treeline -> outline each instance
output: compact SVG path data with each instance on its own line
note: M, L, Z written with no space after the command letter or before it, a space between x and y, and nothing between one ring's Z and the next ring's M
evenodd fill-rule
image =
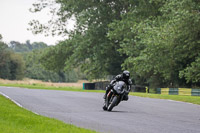
M126 69L130 71L135 84L139 84L141 85L148 84L152 87L165 87L169 86L174 87L185 87L200 86L200 0L99 0L94 1L89 0L85 1L78 1L74 2L74 0L62 1L59 0L54 3L59 5L60 9L56 10L52 15L56 14L58 19L49 21L49 25L40 24L37 20L30 21L31 30L36 33L51 31L52 34L68 34L69 38L65 41L61 42L57 45L48 49L41 57L41 63L49 70L57 71L60 70L67 70L76 67L80 67L90 79L97 79L105 77L107 75L115 75ZM33 12L37 12L52 5L47 0L40 3L34 4ZM68 31L65 25L67 21L72 18L75 18L76 24L73 31Z
M24 44L16 41L12 41L8 44L10 49L14 50L14 52L22 53L29 52L34 50L46 48L47 46L48 45L42 42L33 42L32 45L28 39L25 44L24 42Z
M40 58L43 53L45 50L46 49L42 49L38 50L34 50L31 52L26 53L22 54L26 64L26 70L25 77L32 79L36 79L44 81L59 82L76 82L78 79L76 72L72 69L73 70L65 72L63 71L56 71L56 72L45 70L45 69L41 64Z
M14 80L14 79L21 80L24 76L25 63L24 63L23 59L20 55L15 53L8 48L7 44L6 44L0 40L0 78Z
M46 44L42 42L36 42L30 43L30 41L26 41L26 43L22 43L14 41L12 41L8 44L3 43L5 42L0 41L0 78L4 79L15 80L20 80L24 78L36 79L45 81L58 82L75 82L82 77L77 77L81 74L76 74L80 71L77 69L73 69L70 71L65 72L63 71L52 72L44 69L40 62L40 57L49 46Z

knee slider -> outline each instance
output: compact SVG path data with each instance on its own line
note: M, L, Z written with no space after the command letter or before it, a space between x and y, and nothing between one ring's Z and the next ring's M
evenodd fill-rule
M123 100L126 101L129 99L128 95L124 95Z

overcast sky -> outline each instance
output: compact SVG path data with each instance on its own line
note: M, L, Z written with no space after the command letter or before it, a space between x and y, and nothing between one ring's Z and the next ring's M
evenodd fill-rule
M33 19L37 19L43 22L47 22L47 21L50 16L48 16L47 12L44 11L39 13L33 13L29 12L29 8L31 8L33 3L38 0L0 0L0 33L3 37L3 41L7 43L13 40L16 41L23 43L27 40L29 40L32 42L36 42L41 41L46 43L49 45L55 45L56 41L64 39L61 37L46 37L43 35L33 35L31 31L27 31L27 27L28 29L29 27L28 23Z

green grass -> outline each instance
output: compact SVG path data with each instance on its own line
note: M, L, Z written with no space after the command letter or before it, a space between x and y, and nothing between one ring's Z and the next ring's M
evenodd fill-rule
M170 95L154 94L138 93L134 92L133 94L131 91L130 95L142 97L154 98L159 99L168 99L178 101L186 102L200 105L200 96L186 96L174 95Z
M43 116L37 115L16 105L12 102L6 98L0 95L0 131L4 133L95 133L95 131L85 129L74 126L70 124L66 124L63 122L55 119L49 118Z
M0 82L0 86L15 87L27 88L32 89L40 89L53 90L57 90L72 91L87 92L106 92L102 90L84 90L80 87L61 87L47 86L39 84L34 84L30 85L24 84L1 84Z

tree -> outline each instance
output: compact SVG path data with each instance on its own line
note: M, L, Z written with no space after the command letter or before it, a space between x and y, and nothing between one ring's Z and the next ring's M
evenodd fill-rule
M10 79L13 80L20 80L24 78L24 74L25 70L24 72L25 68L25 64L23 59L21 55L17 54L14 54L14 53L10 55L11 60L10 61L10 72L11 76Z
M9 47L15 52L21 53L26 52L33 51L31 50L37 49L46 48L47 46L48 45L43 42L36 42L30 43L30 40L27 40L25 44L19 42L13 41L12 40L9 44Z
M6 79L10 78L10 74L9 63L9 55L8 48L6 44L4 42L0 41L0 78Z
M107 34L109 29L107 25L117 18L117 20L121 19L121 14L125 13L131 5L131 1L117 0L113 0L109 1L105 0L99 1L88 0L80 1L76 1L71 0L65 1L61 0L57 0L56 3L60 6L58 10L54 10L54 14L58 15L58 19L49 21L50 25L43 25L39 23L35 20L30 23L31 27L32 26L31 30L35 33L46 32L50 29L54 35L57 31L59 34L63 34L67 33L69 35L69 39L64 43L62 42L58 47L62 45L67 45L65 51L71 51L61 57L66 57L61 64L65 64L65 69L70 69L79 65L84 72L91 78L101 78L108 74L118 74L121 70L121 65L126 57L125 55L121 55L118 51L119 46L118 42L116 42L107 38ZM68 20L73 17L76 19L76 25L74 30L70 32L66 30L65 25ZM41 11L42 8L48 6L48 1L44 1L39 4L34 4L35 8L34 11ZM52 26L55 28L51 30ZM50 66L44 65L48 68ZM53 61L52 64L56 64Z
M6 44L1 41L0 42L0 78L13 80L15 79L19 80L23 78L24 76L24 63L22 57L20 55L16 54L9 50L8 46L6 45L8 44Z
M19 42L15 41L11 41L9 44L9 46L12 50L13 48L13 51L20 53L21 52L28 52L29 50L29 49L26 45L22 44Z
M55 72L46 70L42 67L41 63L40 58L44 52L45 51L45 47L44 49L37 49L30 52L24 53L23 52L24 59L26 63L26 69L25 76L28 78L41 80L45 81L58 82L75 82L79 79L78 78L73 70L69 72L70 71L66 72L60 71ZM69 77L70 74L70 79Z
M89 0L75 1L71 0L65 1L61 0L57 0L54 2L60 6L51 12L59 16L48 23L51 25L43 25L36 21L32 21L30 24L32 27L33 32L37 33L52 30L52 33L65 34L69 35L69 39L64 41L50 49L42 56L43 64L47 69L54 70L59 70L68 69L78 66L92 79L97 78L101 78L106 75L119 73L121 69L129 69L134 77L135 83L146 84L150 83L154 87L170 86L174 87L183 86L190 86L194 84L199 84L199 72L196 68L198 68L200 48L199 42L200 28L200 2L197 0L126 0L100 0L95 1ZM76 19L76 25L74 31L67 31L65 27L66 21L73 17ZM46 0L39 4L35 4L35 11L41 11L45 7L49 6ZM47 59L49 57L51 58L45 63L43 59ZM49 27L53 25L53 29ZM62 60L58 59L62 56ZM57 66L54 64L60 64Z
M197 57L195 61L191 63L191 65L187 67L183 70L180 72L180 77L185 77L187 82L190 83L188 82L197 83L199 84L200 82L200 68L199 70L200 66L200 57Z
M194 62L199 53L200 48L199 41L199 36L200 30L199 23L200 19L199 8L199 2L190 0L179 0L175 1L171 0L162 1L156 0L146 1L146 4L140 5L144 8L137 7L140 9L150 9L143 6L150 5L147 7L152 7L152 10L151 10L145 14L142 13L146 10L134 10L131 12L124 15L123 19L112 24L111 23L111 28L117 27L115 30L110 32L110 38L119 38L122 36L121 47L120 52L125 53L130 57L123 63L124 68L129 68L132 72L136 74L136 78L141 76L142 81L148 82L157 87L173 85L173 87L181 86L185 86L185 79L182 77L188 75L190 66L187 70L186 66ZM124 38L122 34L116 34L117 30L123 31L124 29L126 33ZM118 25L121 24L126 24L125 29ZM133 16L132 19L127 16ZM181 71L181 79L179 75ZM183 74L185 72L188 74ZM135 18L135 21L132 20ZM183 70L186 68L184 72Z

